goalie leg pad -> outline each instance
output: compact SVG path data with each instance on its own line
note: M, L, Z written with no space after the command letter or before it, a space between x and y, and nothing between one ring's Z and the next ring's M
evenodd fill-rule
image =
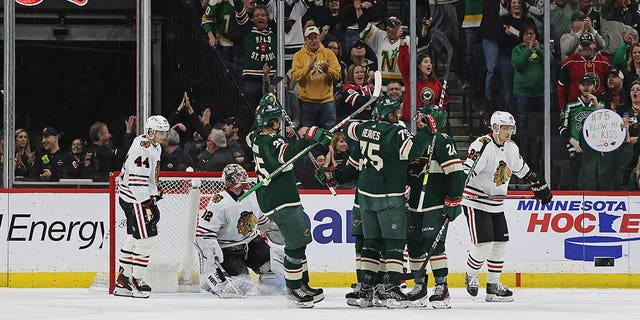
M241 252L233 252L231 253L226 251L227 247L223 249L225 259L221 265L227 273L230 276L245 275L249 274L247 266L244 258L244 254Z
M261 237L257 237L251 241L248 245L248 250L246 262L246 265L250 268L256 273L260 274L265 272L270 271L270 267L266 270L260 270L265 264L270 265L270 247Z

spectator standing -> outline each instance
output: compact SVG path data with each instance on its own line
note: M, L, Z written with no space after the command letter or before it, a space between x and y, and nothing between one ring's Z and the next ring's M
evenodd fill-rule
M605 41L602 37L593 27L590 18L580 11L576 11L572 16L571 32L563 34L560 39L561 59L564 60L569 56L577 52L580 39L583 33L588 33L592 34L596 43L596 50L598 51L606 47Z
M404 101L402 105L402 118L400 119L406 123L410 122L412 116L425 104L438 105L442 89L442 84L437 78L433 69L432 57L426 53L420 53L417 58L417 64L416 103L416 109L411 111L410 96L412 94L409 86L405 87ZM399 60L399 67L405 83L409 83L410 69L410 61L408 45L403 40L400 47ZM449 95L445 92L442 108L446 109L449 103Z
M639 78L640 78L640 43L636 42L630 46L630 54L626 62L624 69L625 84L624 87L626 88L630 88L633 82Z
M627 135L626 142L632 144L634 151L631 163L628 164L631 169L637 165L636 161L640 155L640 144L638 144L640 137L640 122L638 122L638 117L640 117L640 81L635 80L631 85L629 90L630 98L630 108L628 109L628 113L626 117L624 117L626 123L625 124L627 128Z
M607 79L607 89L597 98L604 103L605 108L610 109L617 112L621 116L623 116L625 112L628 112L628 108L626 107L626 103L628 95L625 90L623 86L624 80L624 75L622 71L613 67L609 72Z
M302 35L305 29L303 26L303 18L309 9L313 4L313 0L297 0L295 1L285 1L285 37L284 41L285 55L284 57L286 70L290 69L294 55L302 48L305 42L305 37ZM266 0L266 5L270 16L275 17L277 8L276 0Z
M484 89L484 96L486 100L486 105L491 108L494 108L494 103L492 99L493 86L494 76L498 62L498 50L497 37L498 31L503 30L503 29L499 24L499 14L500 0L490 0L483 2L482 17L479 29L479 33L482 40L482 45L484 56L486 69L487 69L485 78Z
M28 132L24 129L16 129L15 136L15 143L16 153L14 163L14 172L16 180L30 180L38 177L38 173L36 163L36 158L35 154L32 150Z
M579 10L582 12L590 19L592 27L596 30L599 31L601 30L601 19L600 12L594 9L593 6L593 0L580 0L579 3Z
M341 79L340 70L340 66L334 53L322 45L319 38L320 32L316 26L310 26L305 31L305 44L303 48L295 54L291 74L292 80L297 82L299 86L298 92L298 96L301 102L301 125L305 127L318 126L324 129L330 129L336 122L336 113L333 92L333 83Z
M94 182L105 182L109 181L109 173L120 169L124 161L124 158L135 137L134 129L136 117L132 115L125 121L126 131L123 138L123 144L122 148L113 148L111 141L112 137L106 124L99 122L94 123L90 128L89 132L89 136L92 142L87 151L84 162L84 167L85 177L93 179Z
M180 138L178 132L173 128L169 130L166 138L160 141L162 148L160 168L161 171L186 171L186 168L193 166L193 161L187 154L180 145Z
M399 50L402 21L393 16L386 19L385 28L385 32L369 22L360 34L361 39L372 48L376 55L378 62L378 70L381 71L383 84L385 87L391 80L402 81L402 76L398 67L398 54Z
M571 32L571 17L578 9L578 0L555 0L555 2L551 4L550 9L551 38L555 43L555 50L559 49L560 39L563 34Z
M242 74L244 82L244 92L248 101L250 110L257 105L262 95L262 81L263 67L266 62L270 68L270 76L276 75L277 45L276 28L274 23L270 21L267 9L263 6L257 5L253 11L251 22L249 19L249 15L240 1L235 1L236 20L242 31L244 50L243 69ZM238 117L244 121L240 126L243 131L247 131L253 122L254 115L246 112Z
M637 29L640 18L637 11L638 9L637 2L632 4L632 1L626 0L606 0L602 6L603 18L610 21L618 21Z
M377 59L373 50L361 40L357 40L352 46L346 59L346 64L349 65L354 64L362 66L367 74L373 74L378 68L378 64Z
M623 69L626 67L626 63L631 57L631 49L634 44L638 42L638 33L636 30L629 26L624 25L623 40L619 47L615 51L613 59L612 66L619 69Z
M60 135L58 131L52 127L45 127L42 132L42 143L44 150L38 159L39 174L41 180L53 182L65 177L68 173L68 168L72 161L70 152L63 151L59 145L59 141Z
M593 74L595 81L595 91L591 94L599 95L604 89L603 84L608 74L610 67L609 60L601 54L595 51L596 45L592 33L584 32L580 38L579 52L571 55L563 62L558 79L557 88L558 100L561 111L564 108L567 102L577 99L580 94L578 83L584 74Z
M479 29L482 19L483 14L482 9L482 1L472 0L465 0L464 9L464 16L462 26L464 37L463 66L462 74L463 76L463 84L462 89L465 90L477 84L476 77L477 68L474 57L476 56L475 47L479 38Z

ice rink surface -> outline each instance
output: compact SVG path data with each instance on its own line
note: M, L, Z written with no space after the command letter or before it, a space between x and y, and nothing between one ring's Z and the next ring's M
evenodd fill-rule
M244 299L218 299L209 294L185 293L175 294L155 293L148 299L138 299L117 297L85 289L25 289L1 288L0 293L0 319L7 320L19 319L102 320L123 320L127 319L144 320L179 319L250 320L274 319L281 320L368 320L392 317L396 319L474 319L507 319L512 320L525 319L562 320L581 319L640 319L640 290L600 289L514 289L515 301L511 303L484 303L484 291L480 293L476 301L472 301L463 288L450 289L452 310L437 310L430 308L418 309L414 308L390 310L383 308L360 309L347 306L344 297L347 289L325 288L326 299L311 309L287 308L288 302L284 296L251 296Z

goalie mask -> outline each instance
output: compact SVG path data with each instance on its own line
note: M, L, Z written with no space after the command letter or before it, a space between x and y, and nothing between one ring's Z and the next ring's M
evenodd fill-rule
M500 132L500 127L504 125L513 126L512 134L516 134L516 122L514 118L510 113L503 111L495 111L492 115L490 120L491 128L494 134L498 135Z
M255 119L258 126L267 126L273 118L279 120L282 116L282 109L276 105L276 96L272 93L266 93L261 99L258 107L256 111L256 115Z
M426 115L430 115L436 120L437 128L438 130L443 128L445 126L447 119L448 115L448 111L440 111L439 107L437 105L425 104L418 111L418 113ZM424 122L427 119L423 119Z
M380 97L376 102L374 108L373 115L374 119L386 120L389 113L395 113L400 107L400 103L398 100L387 97Z
M224 167L222 176L226 183L226 188L237 188L246 189L248 182L248 175L245 169L241 165L237 164L229 164Z

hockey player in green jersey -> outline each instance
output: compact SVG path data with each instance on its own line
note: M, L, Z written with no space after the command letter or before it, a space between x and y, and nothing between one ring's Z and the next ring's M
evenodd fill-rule
M293 172L293 166L288 166L279 174L275 176L256 191L259 207L269 219L277 224L284 238L285 250L284 268L288 297L296 307L311 308L314 304L324 299L323 290L309 287L308 270L305 251L307 246L311 241L311 234L310 227L305 217L298 192ZM306 147L312 143L328 144L331 139L331 134L323 129L314 127L309 128L303 139L290 143L279 135L281 124L282 109L275 104L275 100L271 94L266 94L260 101L256 115L256 129L246 136L247 143L254 153L254 158L256 165L256 173L261 181Z
M460 204L466 176L463 169L462 162L457 153L455 142L452 137L443 132L438 131L430 147L423 156L409 163L409 174L408 181L411 189L408 204L407 221L408 225L407 244L410 267L414 274L415 286L408 296L414 306L426 306L427 288L425 269L421 267L425 261L428 249L432 247L437 236L446 219L453 221L461 212ZM429 258L436 286L434 293L429 299L434 308L450 308L448 287L447 283L448 267L445 245L447 226ZM430 115L437 120L438 130L443 127L446 121L447 111L441 112L437 105L424 105L418 112ZM428 173L426 185L423 185L426 169Z
M361 123L350 123L346 129L348 137L359 142L360 151L363 157L361 171L358 181L358 196L364 237L361 262L362 280L359 305L366 308L373 304L374 284L380 263L379 258L384 247L385 266L390 280L384 289L387 308L407 307L407 297L399 287L403 271L403 253L406 242L406 218L404 202L404 195L409 160L420 157L425 151L436 129L435 121L431 116L419 115L418 132L414 137L406 128L398 125L397 111L400 107L399 101L386 97L378 99L374 108L375 121L368 121ZM427 117L428 121L422 121L423 117Z

